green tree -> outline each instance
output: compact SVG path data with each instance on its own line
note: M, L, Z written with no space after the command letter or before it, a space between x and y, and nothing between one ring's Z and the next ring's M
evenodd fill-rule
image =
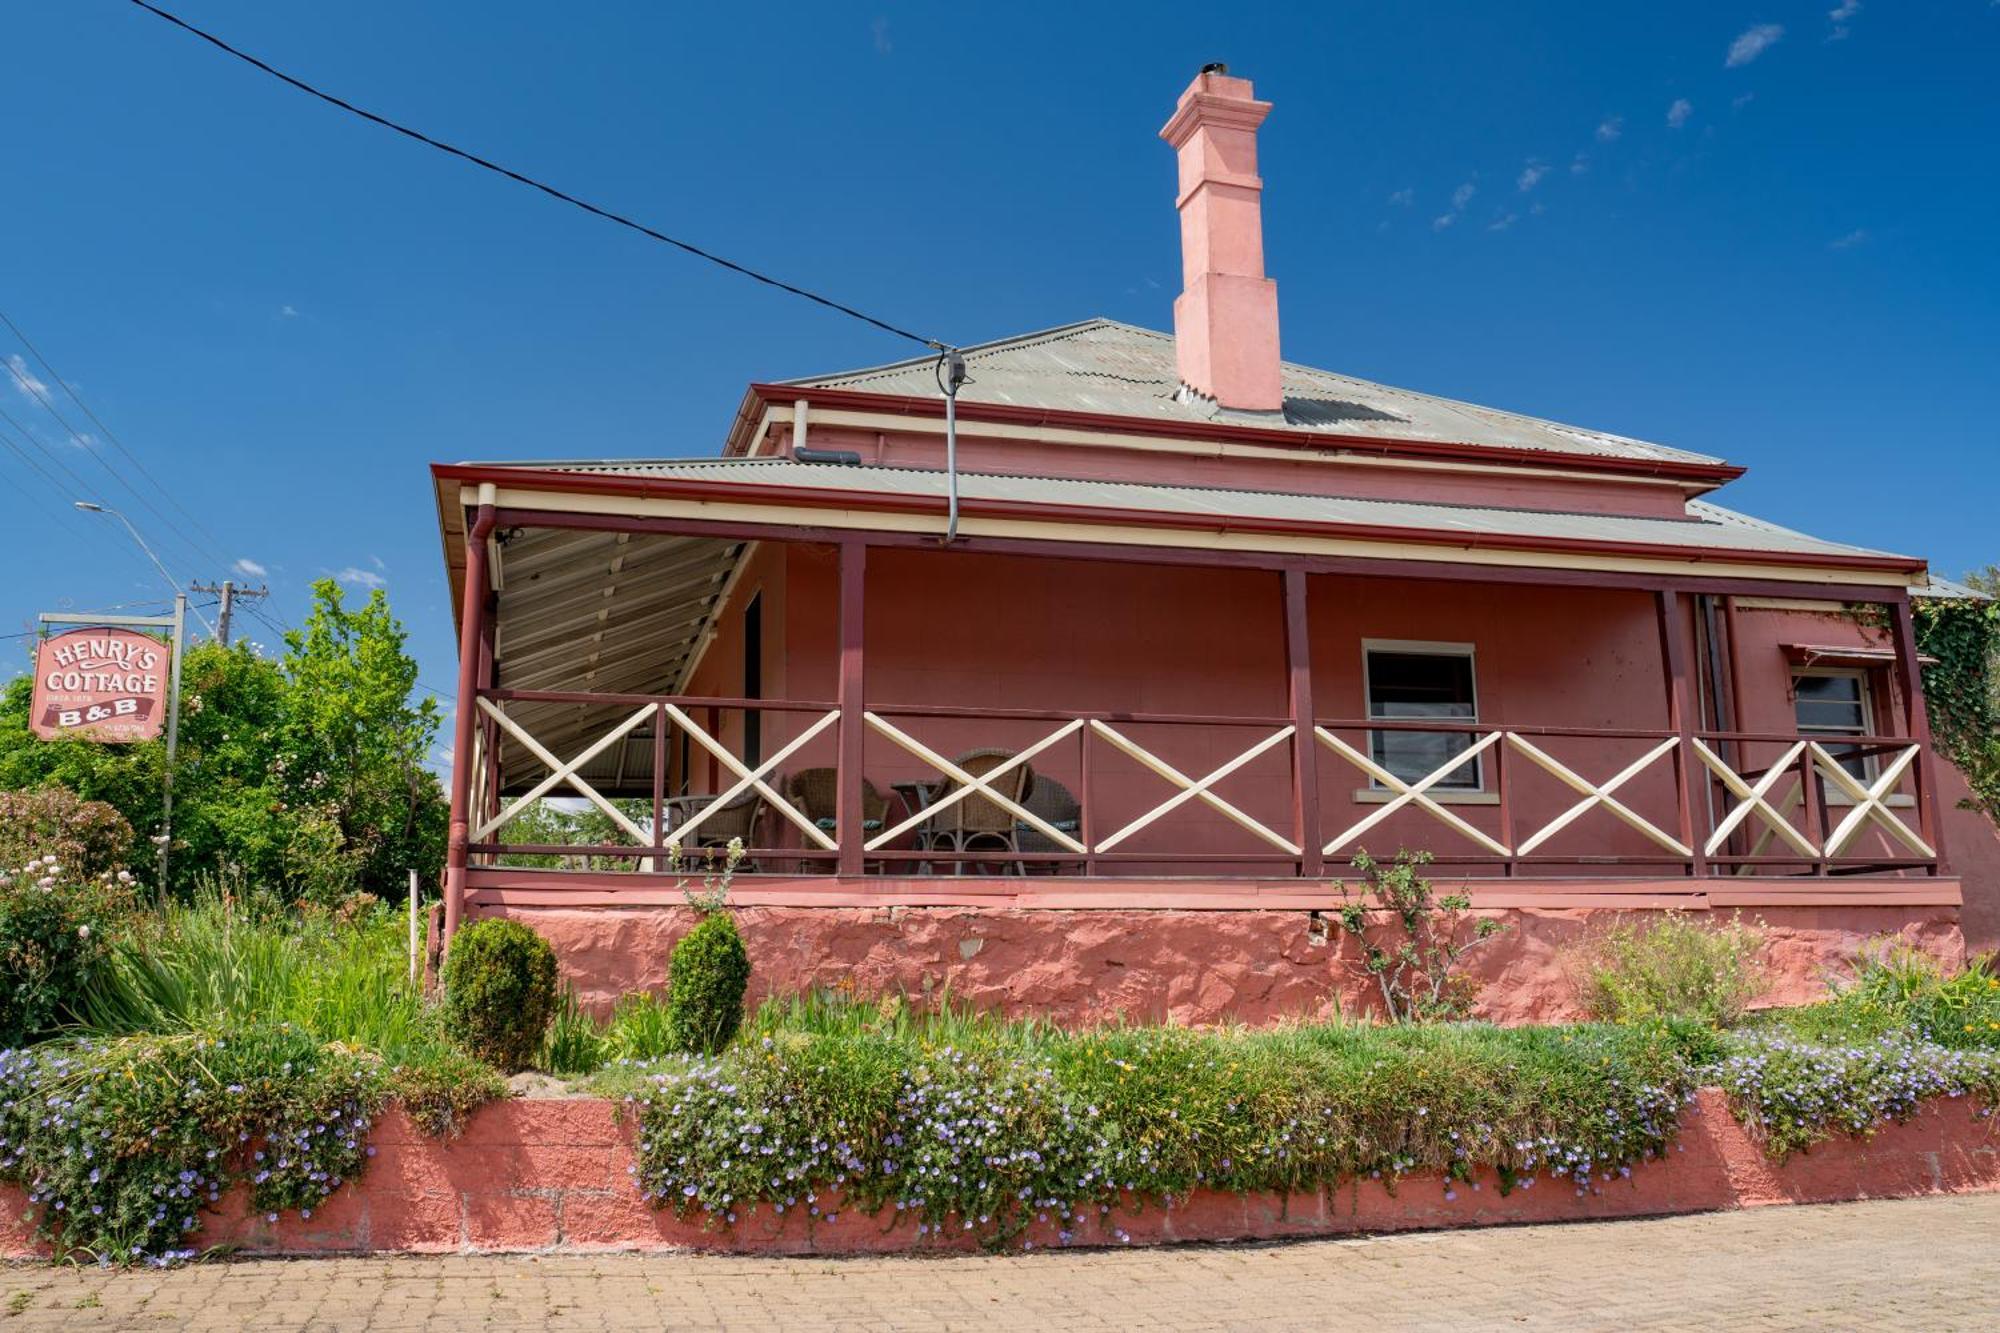
M281 669L286 677L288 704L279 761L282 780L303 826L310 831L310 865L294 868L327 889L338 889L343 878L354 888L390 891L410 867L431 868L443 860L448 811L435 776L424 764L442 721L437 701L427 695L413 702L417 668L406 648L407 635L379 588L358 608L348 606L340 586L330 578L313 584L314 604L302 629L286 633Z
M347 606L336 583L315 584L314 605L303 629L289 635L282 659L268 659L248 645L193 644L184 656L170 888L185 894L200 876L223 869L287 895L337 896L354 888L399 895L407 869L433 870L442 863L448 811L441 787L422 763L441 723L433 699L411 700L417 671L405 648L405 634L379 590L358 608ZM144 839L160 829L165 743L112 746L72 740L42 741L28 730L32 680L23 674L0 692L0 790L36 790L59 786L115 807ZM150 874L150 856L135 853L135 872Z

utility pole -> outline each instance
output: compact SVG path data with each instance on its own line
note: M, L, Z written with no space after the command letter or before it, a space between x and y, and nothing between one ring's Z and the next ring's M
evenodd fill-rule
M219 585L196 583L189 585L192 592L218 594L221 601L216 631L217 642L226 647L230 641L232 613L234 601L239 598L252 599L268 596L268 587L263 585L254 588L238 587L233 580L224 579Z

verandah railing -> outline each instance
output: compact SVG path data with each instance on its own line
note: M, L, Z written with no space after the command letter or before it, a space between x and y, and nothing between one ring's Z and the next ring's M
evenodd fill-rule
M1357 851L1420 847L1467 874L1579 873L1621 876L1936 873L1935 835L1916 742L1912 738L1519 725L1450 720L1326 719L1304 736L1288 717L899 705L858 710L859 745L844 739L842 710L834 702L494 689L479 693L471 851L476 863L529 854L665 870L669 853L714 841L725 815L751 801L760 812L746 850L750 873L829 874L841 865L848 823L859 823L861 870L885 874L1032 873L1261 878L1337 874ZM507 828L542 797L578 796L602 813L620 841L585 844L510 841ZM637 734L650 742L650 797L613 799L592 767ZM593 735L563 755L542 742L519 714L552 707L591 711ZM1004 812L1008 833L949 847L926 835L968 800ZM842 792L867 780L878 814L859 801L808 809L788 784L801 768L836 773ZM759 757L747 760L721 718L763 718ZM1021 767L1069 797L1068 813L1019 790ZM1424 748L1381 743L1399 733L1428 737L1437 764L1417 774L1410 757ZM500 782L504 770L534 767L540 776Z

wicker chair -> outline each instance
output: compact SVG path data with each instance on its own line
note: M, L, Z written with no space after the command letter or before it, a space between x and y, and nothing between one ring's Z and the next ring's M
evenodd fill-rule
M1008 852L1021 851L1014 814L984 795L973 794L939 810L926 827L927 847L960 854L981 850ZM1014 752L1000 749L976 749L954 758L954 765L973 777L981 777L1015 758ZM1019 804L1026 800L1036 783L1030 766L1021 764L1009 770L993 787L998 794ZM1024 865L1018 861L1002 862L1003 873L1021 873ZM968 861L953 861L953 873L963 875Z
M682 845L694 849L726 847L731 840L740 839L746 848L755 846L757 829L765 807L764 797L753 789L741 794L703 820L690 839L684 840ZM713 796L675 797L667 803L671 816L670 828L683 825L696 814L708 808L717 798ZM755 864L747 861L739 868L755 871Z
M1076 797L1062 784L1044 775L1037 775L1031 792L1022 803L1025 808L1061 832L1075 836L1080 828L1080 805ZM1025 853L1064 852L1068 850L1031 825L1017 821L1016 838L1019 850ZM1059 874L1064 868L1064 862L1022 862L1028 874Z
M838 826L838 771L831 767L817 767L794 771L784 781L781 793L821 830L832 834ZM862 826L864 835L878 831L884 827L889 800L865 777L862 782ZM882 866L876 861L863 867L870 872L878 872Z

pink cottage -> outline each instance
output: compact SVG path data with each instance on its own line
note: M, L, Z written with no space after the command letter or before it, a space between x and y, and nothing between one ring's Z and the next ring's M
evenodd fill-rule
M1246 80L1209 68L1183 94L1161 134L1177 152L1184 277L1171 336L1098 318L968 349L954 405L937 357L750 388L717 458L433 466L462 647L443 934L469 917L505 914L543 931L592 1003L662 981L669 945L691 918L666 854L742 840L748 855L734 890L761 994L819 986L931 995L1057 1017L1265 1021L1361 1001L1329 916L1355 853L1431 852L1435 877L1513 927L1480 955L1483 1010L1505 1020L1565 1011L1556 949L1594 914L1674 909L1763 920L1783 994L1798 995L1869 936L1896 934L1956 955L1965 885L2000 885L2000 846L1930 746L1909 605L1929 583L1923 560L1828 542L1726 510L1704 498L1743 471L1714 458L1283 363L1275 283L1264 274L1255 134L1268 109ZM588 798L619 838L589 849L523 844L515 818L541 795Z

